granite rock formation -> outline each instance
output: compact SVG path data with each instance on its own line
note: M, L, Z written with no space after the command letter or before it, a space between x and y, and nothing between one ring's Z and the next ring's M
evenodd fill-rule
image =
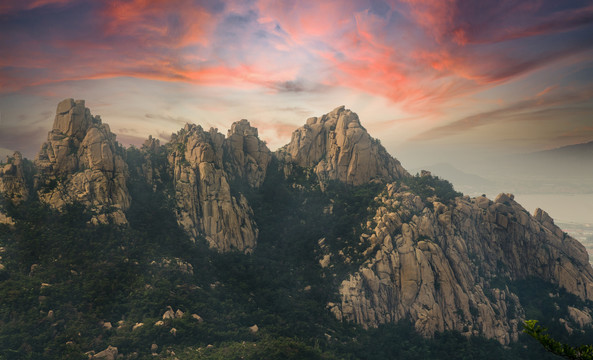
M16 152L11 156L7 157L5 163L0 165L0 224L14 224L13 219L6 214L3 205L4 200L16 205L28 199L29 195L29 190L25 178L25 164L20 152Z
M170 144L169 162L173 173L178 222L194 239L201 235L205 237L211 247L220 251L236 250L246 252L252 251L256 244L258 230L253 220L253 213L244 195L240 193L232 194L230 185L231 175L225 171L225 165L229 166L230 170L238 169L234 176L243 177L255 186L259 184L264 175L260 174L254 157L250 154L240 151L244 143L251 141L252 133L233 133L231 142L215 129L205 132L201 126L187 124L181 131L173 135ZM235 123L233 129L241 128L241 123ZM229 165L224 162L227 158L233 159ZM225 149L230 149L231 153L225 153ZM260 151L258 147L249 149ZM237 136L244 136L239 140Z
M258 188L263 184L272 155L264 142L259 139L257 129L251 126L247 120L243 119L232 124L223 145L228 159L224 164L228 174L232 179L244 182L252 188Z
M144 181L165 200L173 203L178 224L195 240L203 237L213 249L224 252L233 250L248 253L255 249L259 231L245 193L255 192L264 185L272 159L284 171L301 167L309 174L316 174L322 188L331 180L355 186L377 181L387 184L383 193L375 198L376 207L359 240L361 261L349 259L342 250L330 247L320 241L320 265L326 273L339 261L355 269L339 284L339 300L327 305L337 318L370 327L406 319L412 320L417 330L429 337L437 331L456 330L468 335L482 335L507 344L517 339L524 313L518 298L504 283L535 277L556 285L585 300L593 300L593 272L584 247L557 227L545 211L537 209L532 216L508 194L501 194L493 201L483 196L474 198L460 196L442 199L435 195L421 197L404 184L414 178L362 127L357 115L341 106L328 114L307 120L307 124L294 132L290 143L272 154L246 119L234 123L226 137L215 129L205 131L201 126L188 124L163 145L151 136L139 151L130 150L128 155L138 157L131 168L135 181ZM27 169L27 162L17 153L0 167L0 191L5 199L15 203L35 197L57 209L78 201L93 211L93 223L126 224L125 212L132 201L128 191L128 169L123 151L108 126L86 108L84 102L68 99L59 103L53 127L35 162L36 169ZM590 310L571 307L565 323L572 328L585 326L593 322ZM152 265L191 274L194 266L175 258L164 258ZM304 192L310 190L286 179L287 185ZM0 211L0 223L12 223L11 219ZM421 180L433 180L430 172L421 172ZM33 187L26 182L35 175Z
M127 223L124 212L129 206L131 201L127 188L127 166L123 157L123 150L117 143L107 124L103 124L100 117L91 115L83 100L66 99L58 104L53 126L35 161L38 172L35 185L39 199L53 207L59 209L72 202L80 202L92 210L94 214L92 221L96 223L108 223L123 224Z
M383 194L375 199L380 204L373 219L367 225L368 230L359 240L366 245L368 259L358 270L342 282L340 289L341 303L329 303L329 308L338 318L356 322L367 327L408 318L412 320L418 331L429 336L437 331L456 330L469 335L482 335L506 344L517 339L523 312L517 296L505 286L496 286L495 278L514 280L536 277L560 286L583 299L593 300L593 272L585 249L579 242L562 232L545 213L538 209L533 217L508 194L501 194L493 201L483 197L474 198L460 197L446 204L434 199L427 203L404 186L389 184ZM587 319L588 314L578 317Z
M309 118L304 126L294 131L290 143L285 146L278 151L278 156L286 161L293 162L302 167L313 168L323 186L329 180L337 180L352 185L359 185L367 183L373 180L390 181L409 175L399 162L388 153L378 140L372 138L361 124L357 114L341 106L329 113L320 117Z
M0 192L5 198L13 203L17 204L22 201L26 201L29 196L29 191L26 183L25 176L24 161L20 152L15 152L12 156L7 158L4 164L0 166Z

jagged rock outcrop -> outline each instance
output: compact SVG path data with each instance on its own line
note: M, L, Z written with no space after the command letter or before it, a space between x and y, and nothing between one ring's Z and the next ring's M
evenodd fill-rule
M497 278L513 280L536 277L558 285L583 299L593 300L593 273L585 248L577 241L564 233L540 210L532 217L508 194L501 194L493 202L484 197L458 197L447 205L434 199L432 203L426 203L406 187L389 184L383 194L375 199L379 204L374 219L367 224L368 232L362 235L361 242L367 245L368 260L355 272L342 282L340 289L341 302L329 304L330 309L338 318L369 326L406 319L412 320L417 330L429 336L437 331L456 330L466 334L482 335L506 344L517 339L523 311L517 297L506 286L494 285ZM586 315L577 314L575 318L588 319Z
M124 212L130 205L130 198L127 187L127 166L123 158L123 149L115 142L115 137L107 124L103 124L100 117L91 115L83 100L66 99L59 103L52 130L48 133L48 140L43 144L35 162L38 169L35 186L40 200L57 209L75 201L84 204L94 212L93 222L123 224L127 222Z
M229 175L234 179L239 179L246 182L251 188L258 188L263 184L272 155L265 143L258 138L258 130L250 125L247 120L243 119L233 123L224 142L224 149L226 154L228 154L228 161L225 162L225 167Z
M253 219L253 213L244 195L240 193L232 194L229 182L230 177L225 169L225 149L236 149L235 145L225 145L225 137L214 128L207 132L200 126L187 124L181 131L173 135L170 144L169 164L172 167L178 222L194 239L203 234L211 247L221 251L236 250L250 252L255 247L258 231ZM244 176L248 179L257 180L262 175L255 175L246 154L226 154L234 159L232 169L236 166L243 170L250 170L236 175ZM233 139L234 144L241 143L237 139ZM252 182L255 186L260 180ZM248 133L246 138L253 135ZM241 157L244 161L240 162Z
M322 184L330 180L336 180L353 185L360 185L376 179L386 181L391 181L409 175L397 160L387 153L385 149L378 140L372 138L361 124L357 114L341 106L321 117L315 117L309 118L304 126L294 131L290 143L279 150L276 155L285 161L291 161L302 167L313 167L319 179Z
M0 164L0 224L7 224L11 225L15 223L11 217L7 215L3 204L4 200L10 202L15 205L27 200L29 196L29 191L25 177L25 171L31 172L31 169L25 169L25 163L20 152L15 152L13 156L7 157L5 162Z
M7 157L7 158L4 164L0 164L0 194L6 199L16 204L26 200L29 196L29 190L28 190L25 178L24 161L20 152L15 152L12 157Z

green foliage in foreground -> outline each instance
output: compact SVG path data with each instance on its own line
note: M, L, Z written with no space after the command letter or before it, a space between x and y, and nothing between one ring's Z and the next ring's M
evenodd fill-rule
M575 347L560 342L554 339L547 333L547 329L537 324L538 320L528 320L524 322L524 327L523 332L534 338L544 346L544 348L554 354L573 360L593 360L593 345L583 345Z

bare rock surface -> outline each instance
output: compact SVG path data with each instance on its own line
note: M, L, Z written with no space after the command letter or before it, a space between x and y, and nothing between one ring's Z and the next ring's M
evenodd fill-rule
M90 356L90 359L97 360L115 360L118 356L118 347L109 346L104 350L102 351Z
M100 117L91 115L83 100L66 99L58 104L53 129L49 132L47 141L43 144L35 162L38 169L35 186L40 200L59 210L69 203L79 202L91 209L94 213L93 222L123 224L127 223L124 211L129 207L131 199L127 187L128 170L123 158L123 150L115 140L115 136L107 124L102 123Z
M263 183L272 154L263 141L259 139L257 129L251 126L248 120L243 119L233 123L224 142L224 148L229 160L225 164L227 171L233 178L237 178L246 182L251 188L259 188Z
M391 181L408 175L407 171L401 166L400 162L387 153L385 149L378 140L372 138L361 124L357 114L341 106L329 113L320 117L309 118L304 126L294 131L290 143L279 150L277 156L293 162L300 166L308 168L313 167L315 172L322 183L332 180L336 180L353 185L361 185L373 180Z
M408 318L420 333L430 336L437 331L456 330L468 335L481 335L495 339L504 344L517 340L521 328L520 323L524 314L517 296L506 287L495 286L497 277L514 280L536 277L560 286L582 299L593 300L593 272L584 247L577 241L564 233L540 210L533 217L516 202L511 194L501 194L493 202L483 197L474 198L460 197L446 204L435 201L429 206L404 186L398 187L395 183L388 185L385 191L375 199L379 205L373 220L360 241L367 247L368 258L357 271L347 277L340 286L341 302L327 305L338 318L371 327ZM589 313L573 308L570 313L575 323L586 324L592 322Z
M204 236L211 247L220 251L238 250L244 252L250 252L255 248L258 231L253 219L253 212L242 193L231 194L230 180L231 176L225 171L225 149L234 150L235 154L226 154L234 159L231 168L242 170L236 174L252 180L251 184L258 185L263 175L258 175L254 163L255 159L241 152L242 146L236 145L241 142L235 138L230 145L225 137L215 129L204 131L201 126L187 124L181 131L173 135L169 145L172 150L168 158L173 174L178 223L195 239L199 236ZM244 141L254 135L244 132Z
M16 204L26 200L29 196L29 191L27 187L25 179L23 158L20 152L15 152L11 157L7 157L6 161L2 164L0 164L0 193L8 200Z
M11 217L7 215L4 207L1 201L4 200L16 205L28 199L30 194L25 179L25 166L24 161L20 152L16 152L11 156L7 157L3 163L0 163L0 224L14 225L14 221Z

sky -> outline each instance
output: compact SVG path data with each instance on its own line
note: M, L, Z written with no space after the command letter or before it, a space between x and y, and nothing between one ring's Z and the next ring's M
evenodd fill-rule
M238 1L148 0L106 1L64 0L3 0L0 4L0 152L18 150L33 159L52 126L57 103L64 98L84 99L94 115L101 115L122 144L141 144L150 134L165 141L187 122L218 128L224 134L233 122L246 117L273 150L289 142L292 132L312 116L320 116L343 104L357 114L370 134L377 139L408 168L444 161L459 165L495 154L531 152L593 140L593 3L589 0L425 0L289 1L255 0Z

